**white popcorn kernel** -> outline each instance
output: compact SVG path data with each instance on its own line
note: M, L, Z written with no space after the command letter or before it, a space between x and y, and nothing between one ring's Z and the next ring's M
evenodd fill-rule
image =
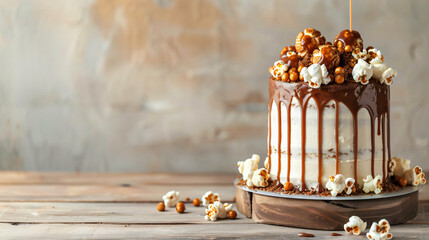
M381 219L378 224L375 221L372 225L369 232L366 235L368 239L373 240L388 240L392 239L393 235L389 232L390 230L390 226L389 222L385 219Z
M368 57L367 51L365 49L361 51L359 50L361 49L357 48L352 52L352 56L353 56L355 60L360 60L358 59L366 60Z
M350 195L353 191L355 188L355 180L352 178L347 178L345 181L345 187L344 192L348 195Z
M381 193L382 189L382 177L379 175L378 175L374 178L370 175L369 175L363 179L364 183L363 191L366 193L368 193L373 192L377 194Z
M382 82L382 77L384 72L388 69L387 65L386 65L382 63L378 64L371 64L373 67L373 77L380 81L381 84Z
M282 75L288 70L288 66L281 60L279 60L274 63L273 68L271 72L272 76L277 79L281 78Z
M216 201L208 206L208 208L204 211L206 212L205 219L211 221L215 221L219 218L225 218L227 217L227 213L232 210L232 204L228 204L228 203L223 204L219 201Z
M270 177L270 174L268 174L267 170L263 168L261 168L255 171L254 172L252 178L252 184L257 187L267 187L268 185L268 181Z
M221 201L218 193L214 193L210 191L207 191L202 197L202 202L203 206L207 206L217 201Z
M179 192L173 191L171 191L167 193L163 196L164 203L166 207L175 207L179 200Z
M380 82L385 84L387 85L391 85L393 81L392 78L396 76L397 76L397 71L391 68L389 68L383 72L382 77Z
M244 161L240 161L237 163L239 172L242 174L243 180L245 180L248 187L252 187L253 185L252 180L253 172L258 169L258 164L260 160L260 159L259 155L253 153L252 158L251 158Z
M396 159L395 161L394 156L389 163L389 173L392 173L393 175L394 170L396 167Z
M407 170L404 174L404 178L406 179L408 183L414 186L418 186L420 184L426 184L425 175L422 170L419 166L417 166L412 169Z
M410 168L410 160L396 157L394 157L390 160L393 162L394 160L394 166L392 171L394 176L401 177L405 174L405 172L409 170Z
M354 67L352 71L352 73L353 79L357 82L359 82L365 85L369 83L369 79L373 76L373 67L365 61L361 59L359 59L357 63Z
M337 176L333 176L329 177L329 179L326 185L326 188L330 191L332 196L335 197L344 190L344 189L346 185L344 180L344 176L340 174L335 175Z
M306 66L302 68L300 73L303 77L305 82L308 82L310 87L315 88L319 88L323 84L328 84L331 80L328 76L328 71L325 65L320 65L317 63L311 65L307 68Z
M381 51L374 48L368 50L368 56L369 54L371 61L370 59L370 64L378 64L383 62L384 60L383 55L382 57Z
M351 216L346 224L344 224L344 230L348 233L355 235L359 235L363 232L364 232L367 226L367 223L365 222L357 216Z

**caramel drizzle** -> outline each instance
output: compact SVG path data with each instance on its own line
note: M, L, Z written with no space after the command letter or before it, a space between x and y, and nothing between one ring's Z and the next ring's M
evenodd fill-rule
M339 85L330 85L322 86L321 89L311 89L307 84L299 83L290 83L286 84L271 78L269 83L270 103L274 101L278 107L279 120L278 167L277 179L280 180L281 164L281 103L285 104L288 112L288 171L287 178L290 182L290 164L291 156L290 145L291 125L290 116L292 104L292 99L295 97L300 104L302 117L301 135L302 139L301 143L302 159L301 163L302 167L300 192L305 190L305 165L306 123L306 111L309 99L313 98L316 103L318 110L319 137L318 141L319 165L319 175L318 179L320 192L321 188L322 158L321 159L322 148L322 133L323 109L332 99L336 105L335 133L336 137L336 173L339 173L339 157L338 130L339 112L338 114L339 103L343 103L350 111L353 117L353 136L354 168L354 178L357 179L358 136L358 121L357 116L360 109L364 108L368 110L371 120L371 137L373 140L375 118L378 118L378 134L380 130L380 117L383 117L383 135L385 127L384 122L384 116L387 115L387 133L390 138L389 107L390 87L376 82L372 82L368 85L364 85L357 83L350 83ZM371 174L374 175L374 141L371 139ZM269 124L269 160L271 153L271 118ZM384 182L386 177L385 170L385 157L383 153L383 180ZM390 139L387 141L388 159L390 163ZM270 104L269 112L271 116L272 104ZM385 145L385 138L383 137L383 146ZM382 151L385 152L385 146Z
M277 179L279 185L280 183L281 163L281 155L282 151L281 149L282 131L281 113L281 102L279 102L278 106L277 104L278 120L278 162Z
M339 174L339 104L336 100L335 103L336 108L335 119L335 135L336 153L336 174Z
M270 101L269 108L269 125L268 142L268 173L271 174L271 152L272 154L271 147L271 110L273 101Z
M290 182L290 177L291 159L291 104L292 100L291 100L287 108L288 114L287 113L288 119L288 135L287 133L288 141L288 145L287 149L288 153L288 164L287 177L287 181Z

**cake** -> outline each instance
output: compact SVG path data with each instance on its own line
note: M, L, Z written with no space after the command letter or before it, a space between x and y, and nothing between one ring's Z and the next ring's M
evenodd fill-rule
M239 170L243 175L243 183L251 187L284 186L285 191L321 193L329 190L332 195L343 194L343 190L348 194L359 192L371 192L380 193L387 184L393 182L401 186L425 183L424 176L420 167L411 168L409 160L392 158L390 142L390 87L397 72L385 64L381 51L373 47L364 48L362 37L358 31L343 30L329 43L317 29L308 28L298 34L294 46L283 47L279 58L269 70L270 75L269 82L267 157L264 164L265 169L258 169L259 155L239 163ZM413 177L406 177L405 171L412 172Z
M330 177L338 174L355 179L357 184L362 185L364 177L381 175L384 183L387 179L389 162L391 158L389 101L390 85L397 72L383 64L383 59L380 51L370 47L364 50L362 38L358 32L345 30L335 37L334 44L327 42L320 32L314 29L306 29L297 36L295 46L287 47L282 50L280 58L270 70L269 93L268 149L267 166L271 178L283 184L290 183L301 191L310 190L323 191ZM382 64L382 74L374 74L374 64ZM356 70L361 65L362 70Z

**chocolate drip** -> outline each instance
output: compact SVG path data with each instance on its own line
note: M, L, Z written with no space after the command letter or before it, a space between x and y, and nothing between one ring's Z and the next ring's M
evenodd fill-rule
M268 142L268 173L271 174L271 152L272 154L271 147L271 115L272 105L273 101L271 100L270 99L269 110L269 125Z
M335 116L335 134L336 152L336 174L339 174L339 104L336 100L335 102L335 107L336 111Z
M288 114L287 112L288 120L288 135L287 133L288 141L288 145L287 149L288 153L288 161L287 178L287 182L290 182L290 178L291 160L291 102L293 101L290 101L289 105L287 107Z
M382 166L383 178L383 183L385 183L385 177L386 175L385 170L386 172L385 165L386 158L385 145L385 114L383 114L382 117L382 149L382 154L383 154L382 158L383 168Z
M282 131L281 113L281 103L280 101L277 105L278 119L278 164L277 177L277 181L279 185L280 183L281 163L281 153L282 153L281 149Z
M319 187L321 184L321 178L323 170L322 155L322 130L323 110L330 101L334 101L336 110L335 127L336 161L336 173L339 174L339 145L338 140L339 134L338 130L339 120L339 103L344 104L349 110L353 117L353 136L354 168L354 178L357 179L358 136L358 120L357 116L360 109L364 108L368 110L371 122L371 174L374 174L374 128L375 120L377 117L379 125L378 132L380 131L380 119L383 115L383 135L385 130L384 121L384 115L387 115L387 143L388 159L390 163L390 152L389 95L390 87L371 80L368 85L352 82L341 84L323 85L318 89L314 89L305 83L285 83L271 78L269 84L270 104L274 102L278 105L279 137L278 149L279 153L279 165L277 178L280 179L281 165L281 103L285 104L288 114L288 145L287 149L288 153L288 162L287 181L290 182L291 148L291 115L292 99L295 97L300 104L302 117L302 130L301 134L302 140L301 148L302 154L301 191L305 191L305 177L306 115L306 111L309 99L313 98L316 103L319 115L318 116L319 136L318 143L319 165ZM269 161L271 164L271 120L270 118L269 131ZM385 156L383 162L383 178L385 181ZM272 106L270 105L270 116ZM385 151L385 147L383 147L383 152Z
M317 188L318 192L322 192L323 191L322 182L322 141L323 137L322 139L323 115L323 109L325 108L318 108L318 186Z

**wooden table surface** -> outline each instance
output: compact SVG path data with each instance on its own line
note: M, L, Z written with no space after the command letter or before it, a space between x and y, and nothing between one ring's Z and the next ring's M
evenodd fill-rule
M178 214L172 207L163 212L156 211L156 204L161 201L162 195L171 190L180 191L181 199L201 197L207 190L218 192L224 202L233 202L235 193L233 182L235 175L179 174L93 174L0 172L0 239L44 239L113 239L168 238L240 238L301 239L296 233L303 232L312 233L319 239L332 239L330 231L307 230L280 226L257 224L239 214L237 219L212 222L204 221L204 207L194 207L190 202L186 202L186 213ZM429 190L425 186L420 192L419 212L417 218L406 224L392 226L391 231L396 239L429 239ZM355 236L344 235L334 239L366 239L365 235Z

